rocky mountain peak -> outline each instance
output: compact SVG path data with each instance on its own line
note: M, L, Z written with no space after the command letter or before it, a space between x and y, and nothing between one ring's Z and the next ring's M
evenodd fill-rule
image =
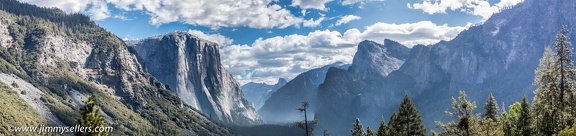
M396 70L400 68L408 54L409 49L406 47L394 41L390 40L385 40L385 45L380 44L372 41L366 40L358 44L358 49L353 59L353 63L350 67L349 71L360 77L361 79L365 79L373 75L377 75L380 77L385 77L391 72Z

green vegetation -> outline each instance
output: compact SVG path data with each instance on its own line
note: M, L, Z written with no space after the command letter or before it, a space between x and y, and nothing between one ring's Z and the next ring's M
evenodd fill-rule
M22 99L7 85L1 82L0 83L0 105L2 105L2 110L0 110L0 134L15 135L30 135L35 133L13 133L8 131L8 126L49 126L48 121L41 116L31 107ZM27 112L21 112L25 110Z
M360 119L356 118L356 120L354 124L353 125L353 129L351 130L352 136L366 136L366 132L365 132L361 123Z
M96 104L93 100L93 96L89 96L84 106L80 108L80 113L82 117L82 118L78 120L78 124L82 127L94 128L101 127L106 127L103 116L100 113L100 111ZM109 135L105 132L77 132L76 136L77 135L82 136L104 136Z
M418 136L422 136L426 135L426 129L425 125L421 121L421 117L417 109L411 99L406 95L400 105L398 112L392 113L394 114L390 117L390 121L387 126L383 116L381 116L380 123L378 130L375 132L368 126L367 131L365 133L359 118L357 118L355 122L351 131L353 136L390 136L403 135Z

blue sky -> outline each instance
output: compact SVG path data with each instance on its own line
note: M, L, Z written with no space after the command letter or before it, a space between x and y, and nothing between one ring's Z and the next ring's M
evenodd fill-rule
M404 44L409 47L419 44L429 45L442 40L449 40L473 24L480 24L494 13L504 8L514 6L523 0L360 0L20 0L29 3L49 7L57 7L69 13L78 12L88 15L100 25L123 39L141 39L152 36L165 34L174 31L186 31L205 39L220 43L222 64L242 83L251 82L265 82L271 84L275 82L277 78L294 78L297 74L335 62L351 63L358 43L363 40L371 40L381 43L386 39L391 39Z

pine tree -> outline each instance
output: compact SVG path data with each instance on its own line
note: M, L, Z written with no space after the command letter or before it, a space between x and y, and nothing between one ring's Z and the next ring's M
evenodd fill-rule
M490 93L488 98L483 108L484 108L485 112L484 114L484 118L488 118L493 120L495 123L498 119L498 106L496 101L492 94L493 93Z
M356 118L356 122L353 125L353 129L351 130L352 134L352 136L364 136L367 134L364 131L364 130L359 118Z
M399 123L401 124L403 131L404 132L408 135L412 136L417 135L426 135L426 130L425 125L421 123L421 117L413 103L407 95L406 94L400 106L399 111L398 118L399 116Z
M372 131L373 130L369 127L367 127L367 132L366 136L376 136L376 133Z
M458 123L452 121L446 124L440 122L436 122L439 128L444 131L440 135L461 135L465 136L478 135L480 127L478 123L480 118L479 115L473 115L473 111L476 107L475 102L470 102L466 99L466 95L464 91L460 91L460 94L458 99L460 102L456 101L456 99L452 97L452 104L453 112L446 112L451 116L458 118Z
M555 123L556 125L555 121L548 111L545 111L543 117L542 126L538 128L538 132L539 131L541 135L550 136L554 135Z
M525 96L522 98L520 114L518 118L516 126L517 134L518 135L526 136L530 136L532 133L531 122L532 124L532 118L531 116L532 114L530 110L531 109L530 105L527 100Z
M98 127L104 127L105 123L103 117L100 113L100 111L98 107L96 107L96 103L93 100L93 96L89 96L83 107L81 107L79 111L82 118L78 120L79 126L84 127L92 129L92 130L97 128ZM80 132L76 133L76 135L83 136L104 136L109 135L105 132L95 132L91 131L93 132Z
M381 116L379 130L378 128L377 135L380 136L391 136L389 132L389 127L387 126L383 116Z
M561 130L569 126L569 124L575 116L570 111L572 107L576 106L568 102L570 98L576 89L574 82L576 82L576 68L570 58L572 57L573 53L571 49L571 44L567 35L567 27L564 25L558 34L554 47L556 52L552 53L551 49L547 48L543 56L540 60L540 63L535 73L534 85L539 86L535 91L534 106L536 122L537 125L544 123L543 114L546 112L550 112L551 118L556 119L555 124L554 134L557 134ZM537 132L538 134L542 132Z
M393 136L403 135L407 135L404 132L403 126L400 123L398 113L393 113L391 117L390 116L390 121L388 123L389 130L389 134Z

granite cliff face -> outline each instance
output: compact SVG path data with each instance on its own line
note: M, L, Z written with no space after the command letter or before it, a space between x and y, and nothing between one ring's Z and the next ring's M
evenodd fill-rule
M199 110L211 117L228 124L245 126L262 123L260 116L256 113L254 109L243 96L239 83L227 71L220 63L219 48L217 44L199 38L184 32L175 32L164 35L148 38L143 40L126 42L137 53L140 60L144 65L145 69L163 83L167 84L172 91L186 103Z
M241 87L244 93L244 96L251 104L256 110L260 109L268 98L280 88L286 84L287 83L286 79L282 78L279 78L277 83L273 85L269 85L264 83L260 83L250 82L246 84Z
M389 118L393 111L396 111L403 95L408 95L412 98L419 110L424 122L428 127L435 126L433 121L444 121L449 118L443 112L449 109L451 96L457 96L459 90L466 90L470 101L483 102L491 91L498 101L510 104L521 99L524 94L531 99L535 88L532 84L535 70L546 46L551 46L562 24L576 24L575 11L576 6L573 1L565 0L539 1L534 0L525 0L524 2L494 15L481 25L473 26L462 32L451 41L442 41L436 44L427 46L419 45L413 47L405 61L397 70L393 70L386 76L375 74L366 74L370 71L379 71L387 74L387 69L380 69L375 66L383 66L377 61L369 61L364 63L357 63L356 58L367 56L356 54L353 65L359 64L361 70L357 72L351 67L347 74L341 70L333 75L327 74L327 78L318 91L318 104L326 109L318 109L315 116L327 124L320 127L332 130L338 130L348 127L353 118L346 122L337 122L344 117L359 117L366 126L376 127L379 114ZM332 109L334 100L345 100L353 104ZM378 60L390 60L378 55L372 55ZM354 109L355 113L347 113L343 109ZM336 94L337 98L325 97L319 97ZM575 37L574 33L569 33L569 37ZM364 51L359 47L359 53ZM360 97L352 100L353 96ZM348 133L344 131L335 133ZM339 113L338 116L332 113ZM332 87L336 85L341 87Z

